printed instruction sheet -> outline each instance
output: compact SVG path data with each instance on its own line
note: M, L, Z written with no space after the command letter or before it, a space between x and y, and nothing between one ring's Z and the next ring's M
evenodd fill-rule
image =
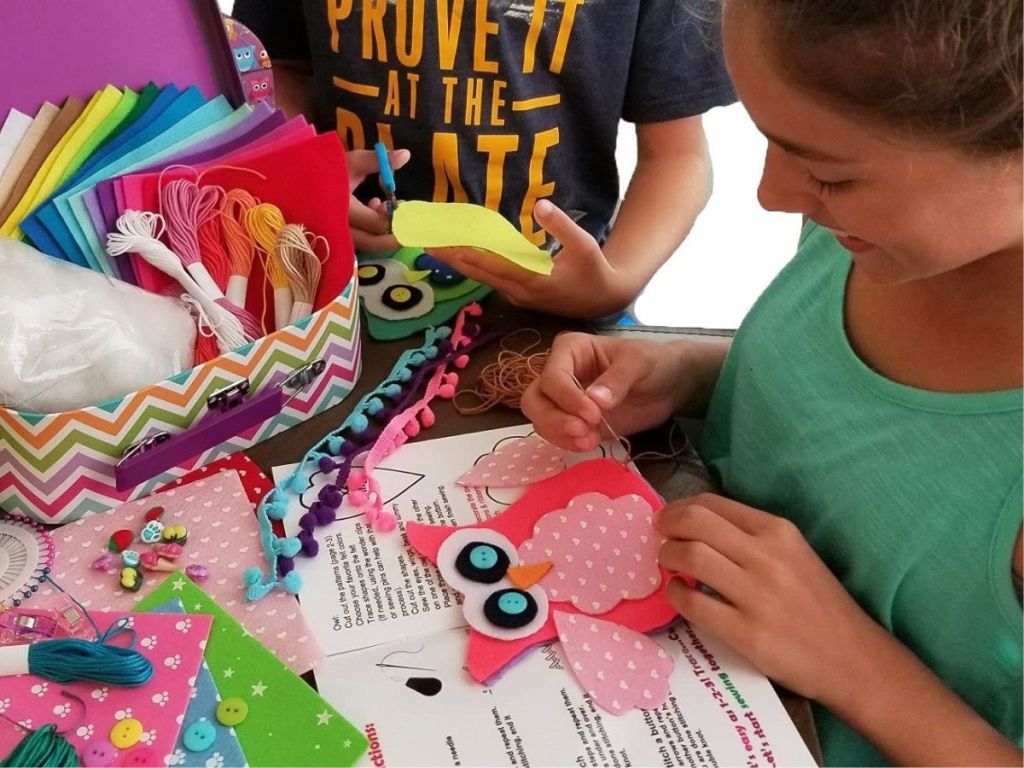
M680 621L675 627L653 636L675 661L668 700L657 709L614 716L595 706L567 669L558 642L538 647L510 666L491 688L475 683L463 668L467 630L457 629L330 658L315 673L321 694L367 734L371 748L362 763L377 766L750 766L811 766L815 763L767 679L721 642Z
M366 523L361 511L344 502L333 525L316 529L321 552L314 558L296 557L296 567L304 580L300 598L308 623L328 656L373 646L400 637L459 627L464 624L456 595L439 578L435 567L408 549L403 524L411 520L432 524L464 525L492 517L523 495L524 488L487 488L458 486L455 481L481 458L507 442L533 434L531 426L525 425L406 444L373 472L384 496L385 508L394 512L400 522L397 531L376 533ZM298 520L316 500L320 489L332 479L333 475L314 474L311 486L298 498L293 497L285 519L288 535L298 534ZM566 455L567 466L589 459L610 455L611 445L606 443L593 453ZM275 482L290 473L291 465L274 469Z

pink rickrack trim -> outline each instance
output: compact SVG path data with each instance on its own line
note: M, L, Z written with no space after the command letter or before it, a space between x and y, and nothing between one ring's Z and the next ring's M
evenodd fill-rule
M448 371L446 366L440 366L432 375L421 398L396 416L388 423L366 455L361 468L353 468L347 480L348 500L356 509L363 509L369 524L378 531L392 531L397 523L394 513L383 509L383 498L379 484L373 476L374 471L383 460L392 454L409 439L417 436L422 428L430 428L435 422L436 418L429 406L435 396L450 400L454 397L459 378L457 373ZM472 303L461 310L456 319L450 339L453 351L471 344L472 338L464 332L466 317L479 317L483 312L478 304ZM464 367L469 360L464 354L452 361L455 367Z

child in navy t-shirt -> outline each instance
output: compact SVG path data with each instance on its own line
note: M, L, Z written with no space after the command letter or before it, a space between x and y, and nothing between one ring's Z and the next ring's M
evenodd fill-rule
M720 56L713 0L613 0L236 0L234 16L260 36L274 58L279 101L311 96L318 127L338 130L348 150L369 150L378 139L394 149L401 198L478 203L499 211L538 246L561 246L551 277L538 276L487 253L459 249L436 254L467 276L496 287L515 303L568 316L597 317L626 307L685 237L710 192L710 165L700 115L735 98ZM354 203L351 218L357 249L378 253L395 247L379 200ZM620 119L636 123L638 164L611 228L620 193L615 151ZM357 179L377 171L372 152L353 152L349 159ZM296 76L295 60L310 60L312 78Z

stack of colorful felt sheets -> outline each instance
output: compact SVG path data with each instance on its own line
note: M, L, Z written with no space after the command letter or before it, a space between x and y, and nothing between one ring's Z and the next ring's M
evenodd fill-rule
M276 205L288 223L302 224L312 234L321 238L324 268L312 309L321 308L344 289L352 275L352 244L347 225L348 182L342 146L336 134L319 136L303 118L291 118L265 104L233 108L223 95L207 100L196 87L149 84L138 91L109 85L85 100L70 97L59 107L46 102L33 117L12 109L0 125L0 236L21 238L44 253L154 291L164 291L172 282L136 255L109 256L106 251L107 235L116 231L117 218L127 210L162 212L161 191L171 180L185 178L203 186L245 190L258 200ZM259 258L253 262L244 308L261 319L272 318L271 287ZM225 283L228 274L209 269L217 282Z

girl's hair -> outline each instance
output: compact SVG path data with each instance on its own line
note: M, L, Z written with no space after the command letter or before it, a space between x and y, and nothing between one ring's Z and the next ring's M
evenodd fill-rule
M845 108L865 114L910 135L933 139L969 152L995 154L1021 150L1024 118L1022 84L1022 0L745 0L769 12L772 41L784 69L801 85Z

